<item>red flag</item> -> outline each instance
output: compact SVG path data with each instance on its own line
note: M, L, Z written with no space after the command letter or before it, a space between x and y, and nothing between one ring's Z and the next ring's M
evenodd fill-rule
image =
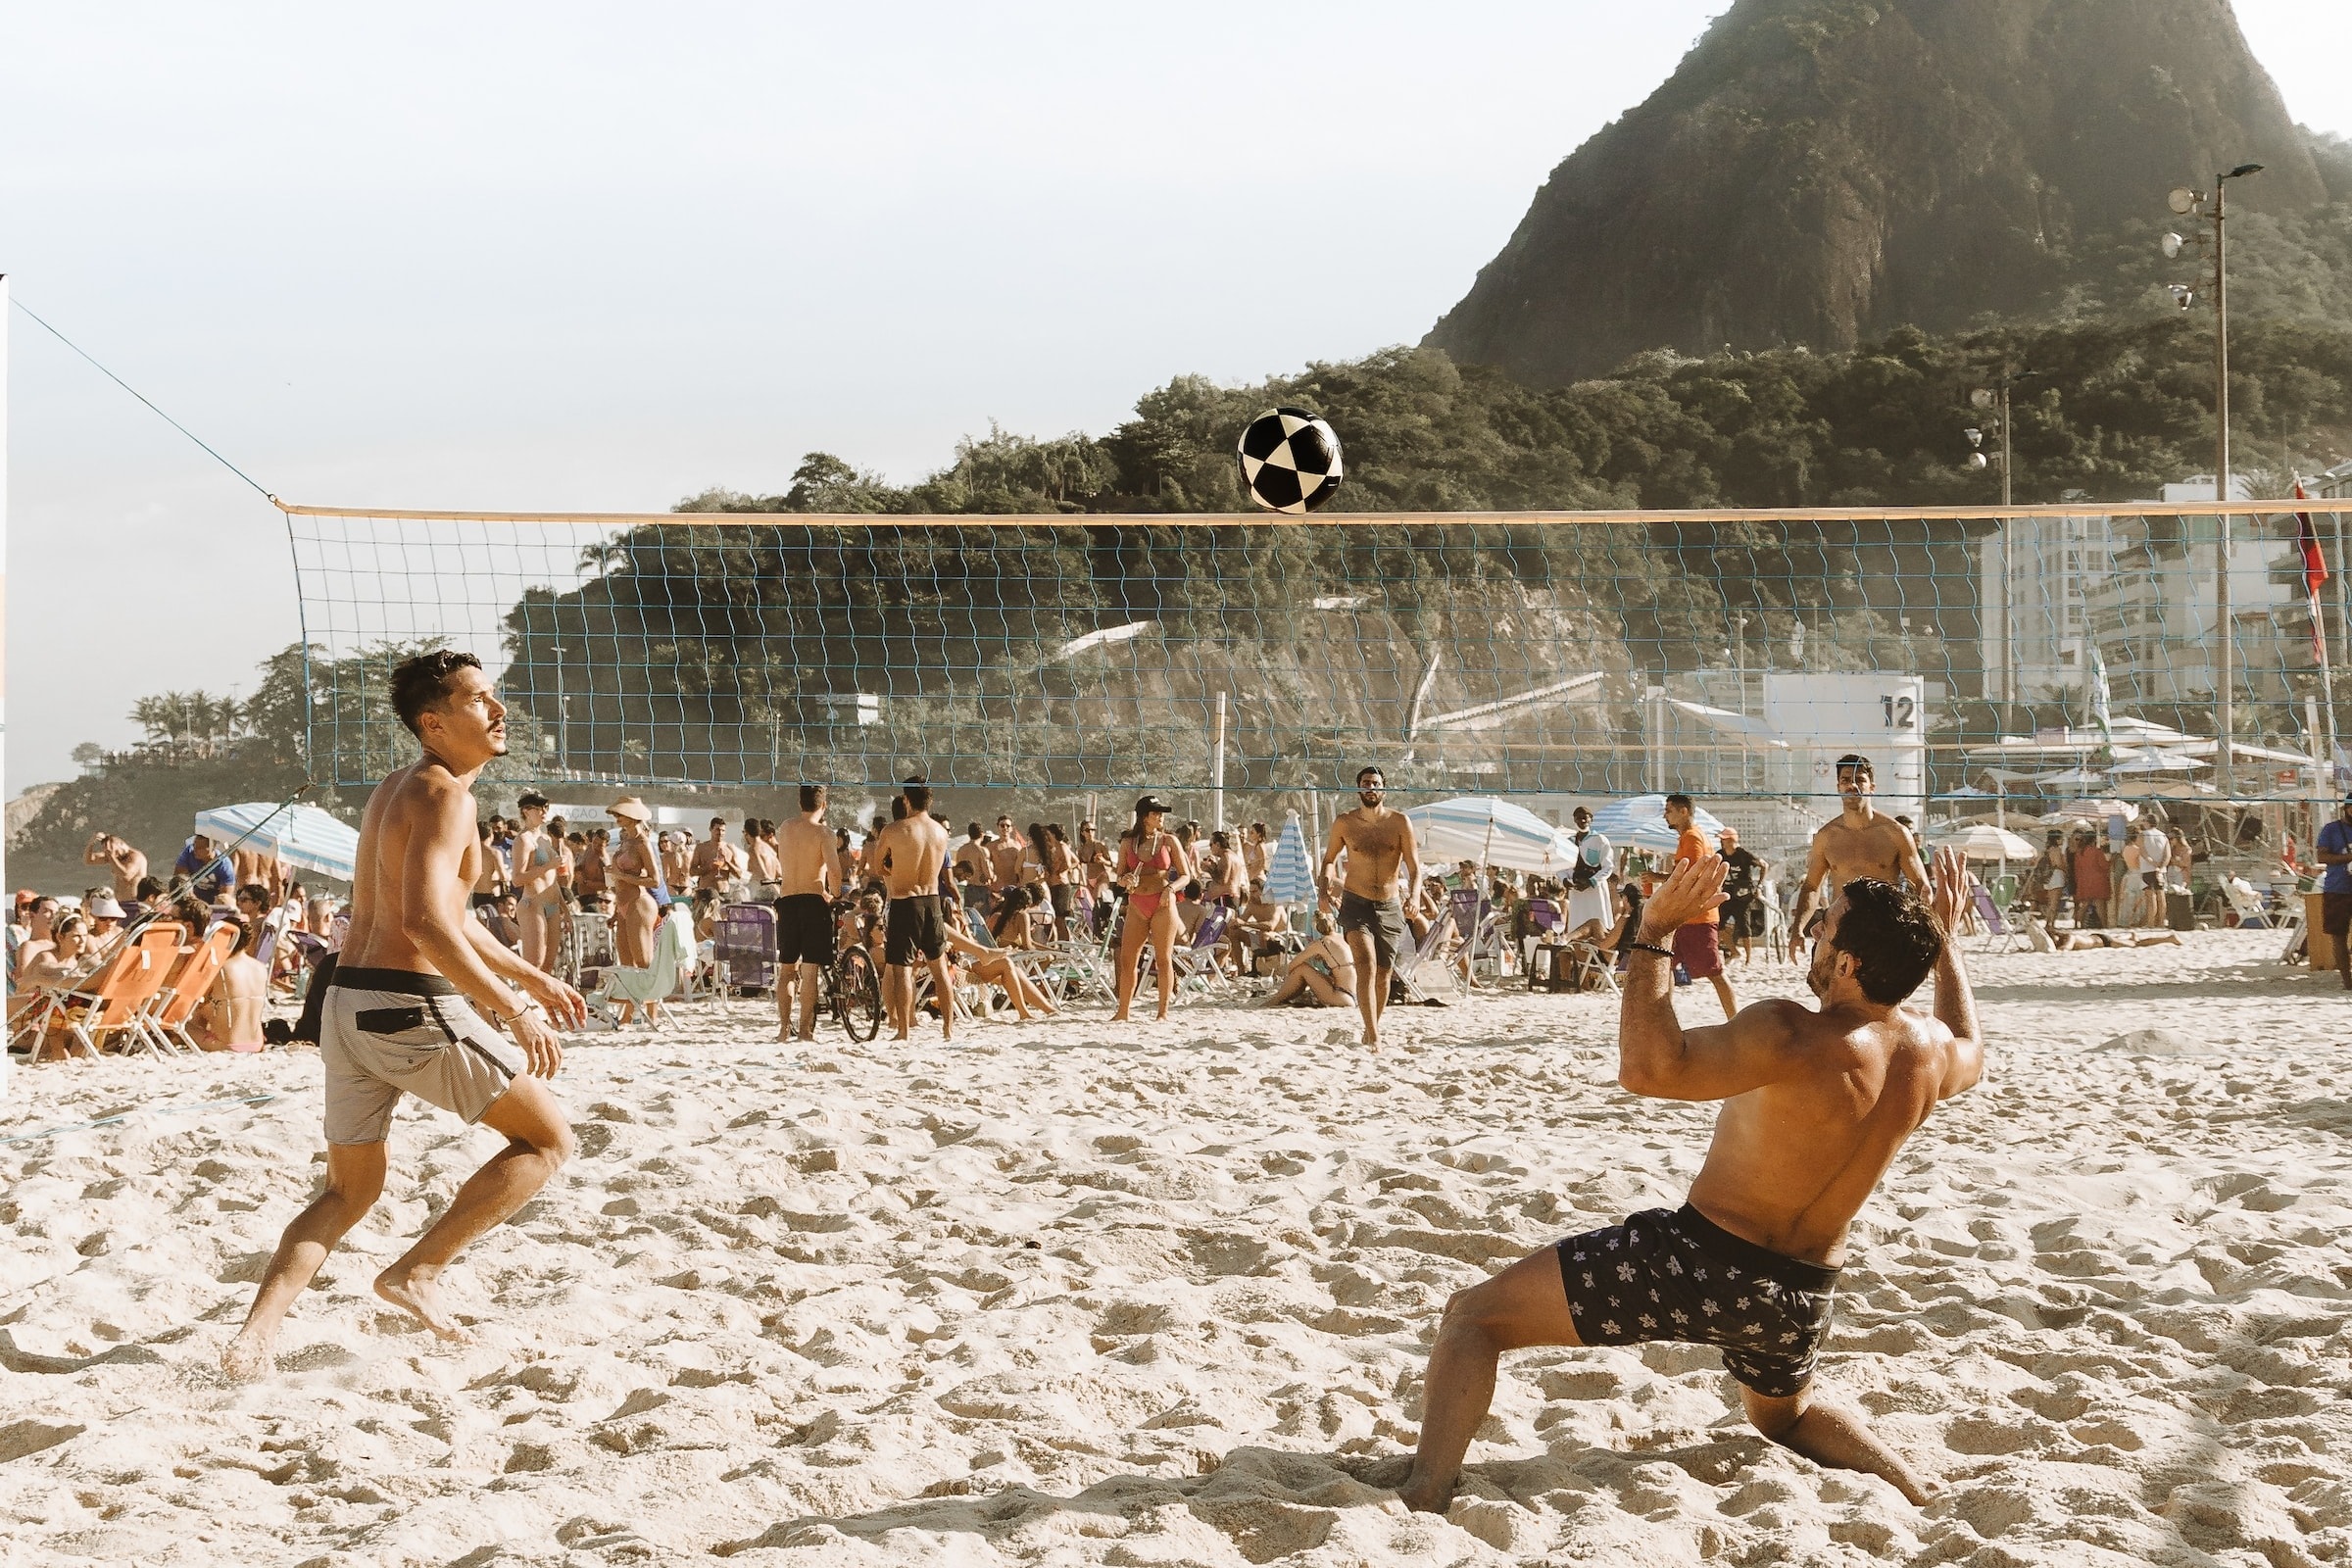
M2308 594L2315 597L2330 575L2319 543L2311 514L2307 512L2297 512L2298 545L2303 562ZM2294 489L2294 499L2301 501L2309 499L2303 487L2298 481Z
M2320 589L2328 580L2329 572L2317 536L2311 514L2298 511L2298 547L2302 560L2312 618L2312 634L2315 662L2325 666L2328 661ZM2294 498L2300 502L2309 499L2299 480L2294 487Z

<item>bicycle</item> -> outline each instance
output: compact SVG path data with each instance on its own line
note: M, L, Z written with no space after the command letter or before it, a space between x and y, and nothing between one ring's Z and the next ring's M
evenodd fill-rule
M879 1033L885 1014L879 974L861 939L839 943L834 963L826 971L826 999L829 1009L855 1043L871 1042Z

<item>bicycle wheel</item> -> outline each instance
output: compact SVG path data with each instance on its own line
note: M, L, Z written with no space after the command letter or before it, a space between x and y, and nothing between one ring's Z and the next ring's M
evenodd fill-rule
M835 971L834 1004L837 1017L852 1039L860 1043L874 1040L885 1017L879 980L870 957L862 949L853 949L844 954Z

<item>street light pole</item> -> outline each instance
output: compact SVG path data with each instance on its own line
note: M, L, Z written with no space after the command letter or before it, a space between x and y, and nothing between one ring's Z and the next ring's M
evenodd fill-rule
M557 727L557 763L559 771L567 774L567 704L564 693L563 656L566 650L562 645L549 645L554 661L556 693L558 701Z
M2231 522L2227 513L2218 517L2219 571L2217 581L2217 618L2220 630L2217 780L2225 801L2234 796L2232 746L2233 740L2234 635L2230 574ZM2230 497L2230 422L2229 382L2226 226L2226 174L2217 179L2213 215L2216 271L2215 279L2217 409L2216 499L2227 504Z

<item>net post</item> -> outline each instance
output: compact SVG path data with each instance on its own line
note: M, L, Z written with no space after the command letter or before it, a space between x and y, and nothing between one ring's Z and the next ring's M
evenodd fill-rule
M1213 831L1226 828L1225 811L1225 758L1228 703L1227 694L1221 690L1214 694L1214 723L1211 754L1211 818Z
M8 367L9 284L7 274L0 272L0 777L5 777L5 643L8 419L7 396ZM4 1052L0 1053L0 1105L8 1099L8 1068ZM0 891L7 887L5 868L5 835L0 833Z

